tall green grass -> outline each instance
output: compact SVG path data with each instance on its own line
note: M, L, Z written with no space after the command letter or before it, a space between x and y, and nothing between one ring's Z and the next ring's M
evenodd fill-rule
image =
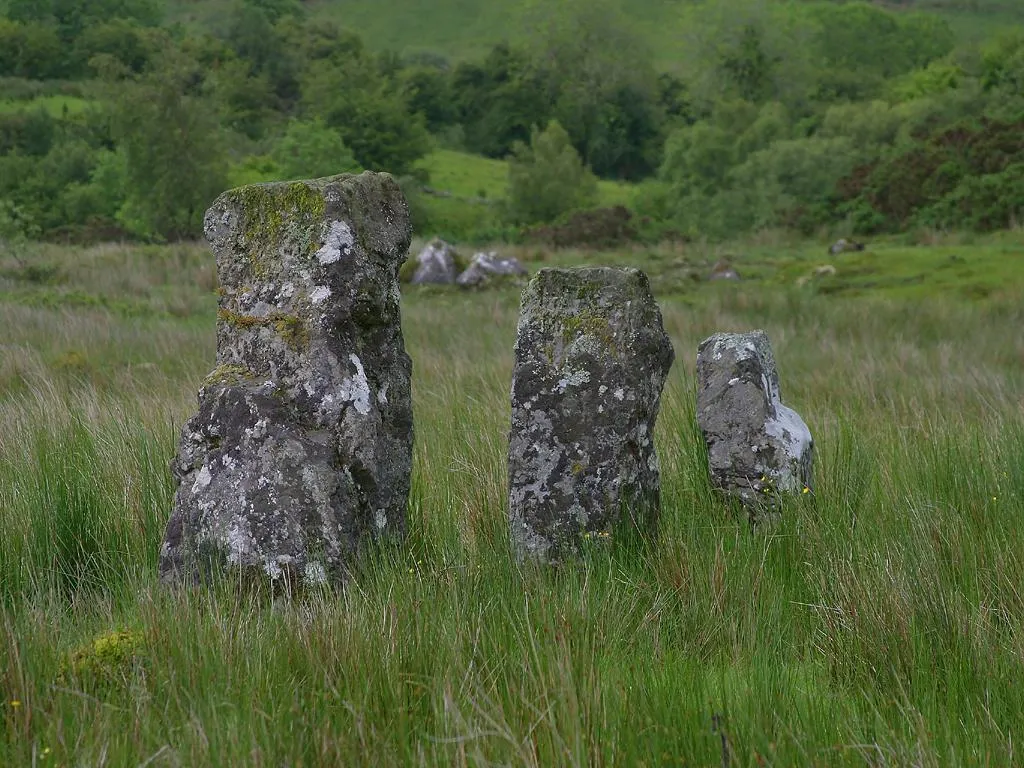
M193 318L154 313L145 330L161 340L144 374L121 348L144 344L135 319L108 308L50 309L0 302L7 329L0 357L0 765L887 765L1016 764L1024 716L1024 609L1020 580L1024 563L1024 409L1021 275L988 299L823 294L761 280L659 293L677 355L657 428L664 494L660 539L648 550L599 546L557 571L517 564L509 553L504 516L508 393L518 300L515 290L468 292L409 291L402 301L407 342L413 361L417 437L408 541L366 553L347 588L286 601L224 584L209 592L170 593L155 584L155 559L173 490L167 467L198 383L212 363L212 310ZM707 483L702 442L695 428L693 368L697 343L712 331L767 328L779 362L783 397L804 416L816 436L816 493L792 500L777 523L755 531L718 501ZM168 295L200 309L207 291L184 269ZM141 302L164 278L142 264L122 299ZM50 346L78 349L89 364L70 375ZM80 281L97 293L113 278L84 270ZM85 674L72 659L93 655L103 674ZM114 631L138 632L140 647L119 640ZM591 260L644 260L643 254L618 254Z

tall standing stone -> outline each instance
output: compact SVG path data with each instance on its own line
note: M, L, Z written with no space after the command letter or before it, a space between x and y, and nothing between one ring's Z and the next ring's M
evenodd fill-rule
M778 493L798 493L811 487L813 441L808 427L795 411L782 404L777 370L769 339L763 330L742 334L716 334L699 345L697 364L697 420L707 445L712 485L752 508L773 502Z
M516 345L512 389L512 419L509 454L509 518L511 538L518 555L555 562L578 549L585 537L609 538L634 528L649 535L655 531L660 505L659 468L653 438L660 397L674 354L646 276L634 268L542 269L524 291Z
M397 184L387 175L366 173L302 182L254 185L223 193L207 212L203 228L216 256L220 290L217 331L217 366L200 387L198 412L185 424L172 470L178 486L160 557L159 572L165 582L196 581L228 565L263 574L273 581L317 583L340 579L362 539L404 532L412 450L411 363L405 351L400 322L398 270L405 259L411 235L409 208Z

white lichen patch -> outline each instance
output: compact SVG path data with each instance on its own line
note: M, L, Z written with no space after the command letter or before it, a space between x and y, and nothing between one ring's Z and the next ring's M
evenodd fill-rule
M617 400L622 401L625 397L624 389L620 387L613 392L614 396Z
M325 265L335 263L340 260L341 256L349 252L354 243L354 237L347 224L341 221L331 221L326 235L324 244L318 252L317 257L320 264Z
M377 509L374 513L375 524L378 531L384 531L387 525L387 517L384 509Z
M227 536L227 560L229 564L236 565L243 564L245 559L254 551L255 543L249 532L241 527L237 520L229 530Z
M590 373L585 370L579 370L564 377L556 384L555 391L559 393L564 393L567 388L571 386L578 386L590 382Z
M310 300L313 305L319 305L328 299L331 295L331 290L326 286L317 285L310 294Z
M212 477L208 467L204 464L196 475L191 490L192 495L197 494L210 485Z
M356 411L362 415L370 414L370 389L363 365L357 355L352 354L348 357L356 369L356 374L343 380L339 392L340 397L344 400L352 403Z

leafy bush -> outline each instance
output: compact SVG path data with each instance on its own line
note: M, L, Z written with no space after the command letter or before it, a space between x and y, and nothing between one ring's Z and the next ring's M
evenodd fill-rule
M1019 210L1019 168L1024 159L1024 123L1006 123L983 119L976 125L965 124L936 133L925 141L893 154L883 160L861 167L842 180L837 189L843 211L858 211L862 227L869 223L874 230L899 230L917 221L925 221L934 226L967 226L984 229L1005 226ZM868 208L875 212L873 216L866 215Z
M524 235L526 240L542 243L556 248L567 247L579 247L601 249L611 249L636 240L637 232L631 223L632 213L622 205L609 208L601 208L576 212L551 225L530 229Z
M535 127L532 132L530 145L519 143L515 145L509 163L509 174L507 206L507 216L512 223L525 224L548 222L569 211L586 207L596 201L597 191L596 178L584 164L573 146L565 129L553 120L543 132Z
M347 172L359 172L361 168L337 131L326 126L322 120L316 119L310 121L292 121L283 136L275 145L272 155L283 179L304 179L324 177Z

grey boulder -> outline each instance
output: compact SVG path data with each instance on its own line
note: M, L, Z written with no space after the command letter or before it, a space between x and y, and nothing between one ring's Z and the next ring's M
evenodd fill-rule
M524 266L514 257L502 257L496 252L476 253L468 266L458 277L456 281L458 285L465 287L473 287L485 284L496 278L512 278L525 276L529 273Z
M443 240L435 239L428 244L417 256L417 267L411 279L412 284L420 285L427 284L452 284L456 282L457 270L455 252L452 246Z

